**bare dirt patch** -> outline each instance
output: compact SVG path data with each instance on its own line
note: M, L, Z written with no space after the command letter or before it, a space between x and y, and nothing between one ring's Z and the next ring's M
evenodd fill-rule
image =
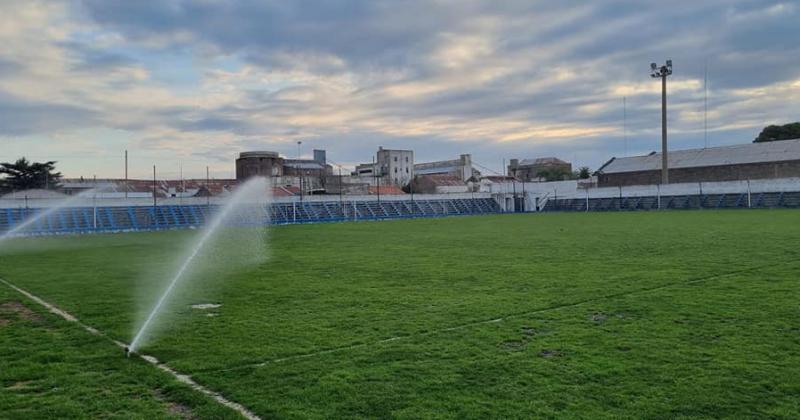
M43 317L37 313L31 310L20 302L18 301L10 301L0 304L0 325L3 325L2 321L6 321L4 325L8 325L11 321L7 315L11 315L29 321L42 321Z
M156 389L153 393L156 399L157 399L167 405L167 410L170 414L178 416L183 419L196 419L192 411L188 406L168 400L161 390Z
M33 388L33 381L18 381L6 387L5 386L5 390L10 391L24 391Z

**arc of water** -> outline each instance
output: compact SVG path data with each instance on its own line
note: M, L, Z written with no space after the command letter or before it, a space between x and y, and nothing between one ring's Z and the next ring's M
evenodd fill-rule
M170 282L166 289L159 298L135 336L129 347L129 352L134 352L164 304L167 300L175 287L179 282L192 262L225 219L227 215L233 208L237 206L243 197L248 192L249 188L246 184L238 191L234 195L231 199L215 217L211 224L207 225L201 237L192 249ZM247 182L252 185L252 183L259 181L263 183L263 179L255 179Z
M0 242L12 237L19 233L23 232L27 228L37 222L49 216L59 210L69 206L81 199L86 198L98 192L98 189L90 189L74 196L60 201L60 202L44 211L39 212L31 217L27 218L9 230L0 237Z

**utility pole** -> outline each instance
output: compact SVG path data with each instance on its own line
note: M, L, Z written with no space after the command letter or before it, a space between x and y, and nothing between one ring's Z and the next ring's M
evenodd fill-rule
M158 224L157 219L157 210L156 187L157 189L156 180L156 165L153 165L153 183L152 187L153 191L153 221L156 228Z
M302 141L297 141L297 160L296 167L297 173L299 177L300 193L300 201L303 201L304 191L305 188L304 183L303 174L300 161Z
M344 212L343 199L343 195L342 174L342 170L341 165L337 165L339 166L338 170L339 174L339 192L340 206L340 210L343 220L345 217Z
M378 175L378 164L377 166L374 156L373 158L373 174L374 182L376 186L377 196L377 202L380 203L380 185Z
M513 203L513 212L516 213L517 211L517 202L516 187L515 183L517 178L513 177L512 179Z
M206 207L207 215L210 209L210 195L211 197L209 178L210 180L209 172L209 168L210 167L206 166L206 186L207 194L206 196L207 200Z
M666 60L666 64L660 67L655 63L651 63L651 78L660 78L662 81L662 184L669 184L668 169L668 159L667 136L667 102L666 98L667 92L667 76L672 75L672 59Z
M179 199L179 205L182 205L183 192L185 191L185 186L182 174L182 164L183 163L179 162L179 176L181 189L181 193L178 195Z
M124 187L125 189L124 196L126 200L128 197L128 152L129 151L125 150L124 155L124 163L125 169L124 167L125 174Z

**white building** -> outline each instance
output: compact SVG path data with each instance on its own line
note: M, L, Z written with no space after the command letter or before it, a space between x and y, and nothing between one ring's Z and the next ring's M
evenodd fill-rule
M378 170L378 174L386 184L391 184L399 186L405 186L413 179L414 173L414 153L410 150L400 150L384 149L380 147L377 153L377 157L376 161Z
M414 153L410 150L402 150L386 149L380 147L374 162L357 165L355 170L352 175L358 177L367 182L375 184L375 177L381 185L395 185L401 187L406 186L414 178Z
M450 175L458 177L463 182L467 182L470 178L481 176L480 172L473 167L470 154L462 154L458 159L414 164L414 173L417 175Z

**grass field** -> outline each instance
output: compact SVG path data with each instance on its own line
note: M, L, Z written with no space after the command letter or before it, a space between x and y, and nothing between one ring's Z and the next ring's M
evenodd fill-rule
M214 288L198 288L183 296L166 330L141 350L266 418L380 417L415 418L648 417L752 417L797 418L800 402L800 212L773 210L514 215L290 226L271 228L269 262L234 274ZM59 417L132 417L191 416L211 418L235 415L138 359L124 359L118 347L50 314L0 284L0 412L12 418ZM179 246L195 231L23 239L0 254L0 277L63 308L116 339L129 342L137 321L137 287L157 287L163 279L142 278L141 272L171 264ZM187 306L194 302L219 302L218 316L210 317Z

